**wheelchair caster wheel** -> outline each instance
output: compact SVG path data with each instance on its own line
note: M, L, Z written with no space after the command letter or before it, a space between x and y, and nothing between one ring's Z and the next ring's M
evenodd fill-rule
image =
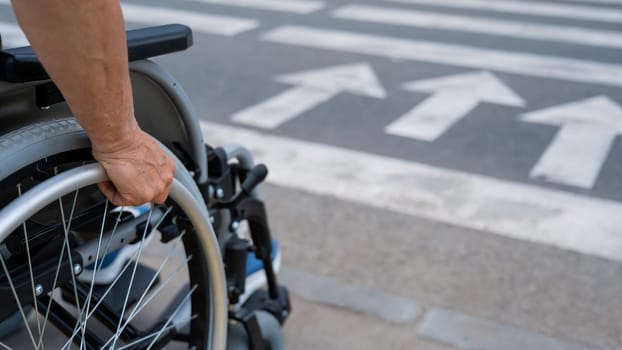
M265 346L264 350L284 350L284 343L282 329L280 324L274 316L267 312L259 310L260 311L256 311L256 316ZM234 321L229 326L227 346L227 350L256 350L251 348L250 339L242 323Z

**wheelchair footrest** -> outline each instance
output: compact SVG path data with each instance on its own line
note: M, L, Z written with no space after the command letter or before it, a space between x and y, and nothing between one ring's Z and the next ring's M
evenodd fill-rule
M132 273L135 263L131 263L118 280L112 287L109 285L94 285L92 299L99 300L106 295L102 303L106 309L111 311L115 314L120 315L125 301L126 295L129 289L129 295L126 307L130 306L137 302L146 289L155 287L159 282L159 277L157 277L152 286L148 286L156 271L139 263L136 267L136 272L132 282ZM75 303L75 298L73 292L73 287L63 288L63 299L71 303ZM88 290L88 286L82 283L80 288ZM109 288L111 290L105 295ZM82 299L81 295L78 296Z

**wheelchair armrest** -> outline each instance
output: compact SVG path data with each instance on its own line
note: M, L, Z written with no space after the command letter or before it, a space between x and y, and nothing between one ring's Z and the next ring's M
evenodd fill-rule
M178 24L172 24L126 31L128 50L128 55L129 61L134 61L148 58L184 50L192 45L192 33L190 28L184 25ZM15 48L0 51L0 81L19 83L50 79L30 46L25 47Z

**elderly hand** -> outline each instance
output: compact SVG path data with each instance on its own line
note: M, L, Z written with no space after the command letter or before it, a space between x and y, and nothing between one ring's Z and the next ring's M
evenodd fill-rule
M137 128L127 144L112 150L106 149L93 144L93 156L105 169L110 181L98 184L99 188L112 204L119 206L131 206L143 204L148 202L163 203L168 196L175 172L175 163L161 148L155 140L143 131Z

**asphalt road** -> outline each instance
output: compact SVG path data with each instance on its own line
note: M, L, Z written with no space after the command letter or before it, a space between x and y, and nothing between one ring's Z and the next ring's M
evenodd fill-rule
M273 170L263 191L269 205L271 223L284 249L283 279L292 286L295 310L286 328L286 340L291 349L622 349L622 137L622 0L499 1L485 0L318 1L288 0L204 1L131 1L125 11L130 28L171 22L190 23L195 33L195 46L185 52L156 59L182 83L204 122L206 141L215 144L234 142L248 145ZM9 11L0 11L0 23L12 23ZM17 33L8 43L20 41Z

